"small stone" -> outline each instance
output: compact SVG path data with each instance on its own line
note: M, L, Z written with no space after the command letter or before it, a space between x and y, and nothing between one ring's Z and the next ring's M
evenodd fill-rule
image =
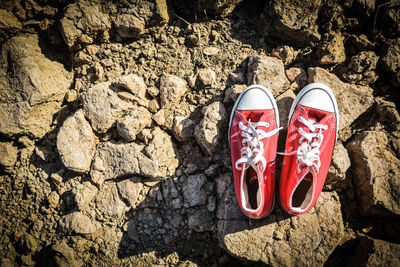
M276 57L282 60L284 64L284 65L288 65L292 63L296 58L299 53L299 51L294 49L295 48L288 46L284 45L273 49L271 54Z
M186 79L187 83L190 88L195 88L195 85L196 81L195 77L191 76L188 76Z
M54 191L52 191L48 197L47 198L47 199L49 203L50 207L55 208L59 205L59 197L60 197L58 193Z
M358 86L342 82L338 77L324 69L316 67L318 68L308 68L308 83L319 82L328 85L333 91L337 100L338 104L339 111L340 117L339 126L339 130L341 130L348 126L371 106L374 102L373 98L372 89L366 86Z
M95 152L96 138L89 123L85 118L82 110L81 109L65 120L58 133L57 138L57 149L61 159L65 167L71 170L79 172L85 172L89 171L93 157Z
M270 38L270 36L274 36L284 40L289 41L301 47L305 47L311 43L314 43L319 41L321 37L318 28L319 23L317 21L320 8L323 6L321 0L308 0L304 1L289 1L285 2L279 1L273 1L270 5L266 5L262 14L264 23L260 26L264 28L265 38Z
M112 127L116 120L123 116L126 111L131 109L135 106L131 103L124 101L118 97L117 93L112 90L112 82L102 82L104 83L99 83L84 91L81 95L81 99L83 106L84 114L86 118L90 121L92 127L96 132L100 133L104 133Z
M200 69L198 73L197 80L197 84L198 84L200 88L204 88L211 87L215 86L216 82L216 76L215 72L211 69Z
M211 56L218 54L220 50L219 48L211 46L207 47L203 49L203 53L206 55Z
M188 88L186 82L180 78L174 75L166 74L165 74L161 76L160 81L160 91L161 107L163 108L167 107L167 108L172 104L178 101L186 92Z
M223 102L227 104L234 103L242 92L247 88L247 85L242 85L236 84L231 87L230 87L226 90L225 95Z
M196 46L198 45L200 40L199 41L199 37L195 34L190 34L192 35L188 35L187 38L187 42L191 45Z
M114 20L114 23L116 30L120 36L124 39L130 38L134 38L138 37L144 33L145 26L145 22L143 19L136 16L132 14L118 14Z
M51 247L52 251L52 263L56 266L64 267L73 266L79 267L83 265L83 264L78 258L76 255L74 250L68 246L65 240L64 240L60 242L56 244L55 244Z
M147 92L150 96L154 98L158 96L160 92L159 89L153 86L147 88Z
M214 164L210 166L205 170L205 174L209 177L213 177L217 175L219 173L220 169L221 166L218 164Z
M379 77L374 71L376 68L379 58L373 51L363 51L358 54L352 57L348 66L350 70L346 73L342 74L344 79L351 83L355 83L363 85L367 85L376 81Z
M194 121L188 118L180 116L176 116L174 119L174 128L173 126L174 136L181 141L186 140L187 140L193 136L195 125Z
M201 174L195 174L197 175L192 175L187 177L182 188L182 190L185 202L187 203L189 207L192 207L200 205L205 205L207 202L207 196L209 192L205 192L203 188L207 181L207 179L205 175Z
M70 103L76 100L78 96L78 94L76 90L69 90L66 95L65 98L65 100L69 103Z
M142 141L146 144L148 144L149 140L153 139L153 135L151 133L151 129L143 129L137 136L138 139Z
M14 166L14 165L17 160L18 155L18 151L17 147L13 146L11 142L0 142L0 165L4 167L10 167Z
M299 88L301 88L305 86L307 81L307 75L304 69L299 67L294 67L287 69L285 72L286 75L291 84L291 89L295 90Z
M67 6L63 16L60 21L61 32L64 40L68 47L72 50L79 49L86 45L93 43L95 39L108 36L108 31L112 25L108 14L103 12L101 4L96 2L80 2L78 3L72 3Z
M138 239L138 235L135 222L133 220L129 220L127 224L127 229L128 237L132 240L136 240Z
M328 174L326 179L325 184L331 184L345 179L347 170L349 169L351 164L350 159L348 155L348 153L344 146L340 143L337 143L334 149L331 164L329 168Z
M90 182L86 181L72 189L72 193L74 198L74 200L79 210L85 210L96 195L98 191L97 187L91 184Z
M174 144L170 135L169 135L158 127L155 127L152 131L153 138L145 148L144 150L146 155L148 155L152 161L158 165L158 173L154 176L165 178L170 176L174 174L176 169L179 164L177 157L175 144Z
M118 177L129 175L140 175L146 177L151 177L155 178L158 177L158 172L159 166L153 160L146 156L141 152L145 146L134 143L121 144L105 143L98 146L92 165L90 175L93 182L98 185L102 185L105 179L114 179Z
M128 91L134 96L142 100L147 100L145 96L147 90L147 86L144 82L143 78L135 74L130 74L119 77L116 82L122 87Z
M38 248L36 240L29 234L26 233L21 236L22 237L18 240L18 244L19 246L22 250L24 254L29 254L33 252L36 252L37 248Z
M137 106L132 110L130 111L120 119L117 122L117 128L118 134L122 137L127 141L130 142L136 139L136 135L146 127L150 127L152 122L151 116L150 112L146 109L142 107Z
M165 113L163 109L160 110L152 116L152 119L160 126L164 126L166 121L165 118Z
M390 148L388 137L386 133L382 131L364 131L353 138L346 146L351 159L353 176L360 204L360 212L366 216L396 216L400 215L400 204L398 201L400 197L400 182L398 178L400 175L400 161Z
M346 60L346 56L344 44L344 38L342 34L334 34L334 36L324 41L321 46L321 53L322 55L320 61L321 64L324 65L338 64L343 62Z
M99 227L98 223L97 222L93 222L89 217L85 215L81 212L76 211L65 216L60 220L59 225L61 232L69 234L71 233L82 234L91 234L95 232Z
M277 96L288 89L290 84L285 74L285 71L283 63L281 60L274 57L260 56L250 56L248 59L248 64L247 68L248 72L247 77L248 84L258 84L262 85L266 87L271 91L274 96Z
M102 65L100 64L102 63L96 62L94 67L95 73L96 76L98 81L104 81L105 79L104 70Z
M156 113L159 109L160 107L157 100L156 99L152 99L149 103L149 111L153 113Z
M213 219L212 221L213 216L210 213L206 212L208 211L203 209L198 211L188 217L188 224L189 228L195 230L196 232L200 232L211 231L213 228Z
M245 83L245 78L246 80L245 74L242 72L234 72L229 74L229 80L233 81L231 82L237 84L241 84Z
M112 220L118 220L122 215L126 209L126 205L120 198L116 183L105 183L101 188L94 200L96 204L97 209L105 219L106 218Z
M133 178L126 179L117 183L117 187L122 199L126 201L129 205L131 207L136 207L137 202L141 192L143 188L143 185L140 178L133 177Z
M174 209L180 209L181 207L181 200L178 198L174 199L171 201L171 203Z
M202 109L203 118L200 122L195 128L194 135L198 144L210 155L217 150L221 143L221 139L225 132L224 129L226 127L226 123L228 115L222 103L218 102L215 102L207 106Z
M40 139L51 130L54 116L61 108L62 102L72 82L72 75L65 69L63 64L55 60L49 59L57 57L49 50L43 55L42 41L37 34L22 34L10 38L5 42L2 43L0 54L1 59L0 92L0 133L11 138L22 136L28 136L32 139ZM2 27L1 23L3 18L0 18L0 28Z

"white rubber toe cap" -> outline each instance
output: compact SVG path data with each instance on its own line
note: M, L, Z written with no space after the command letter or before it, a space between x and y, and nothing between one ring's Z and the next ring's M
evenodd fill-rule
M320 88L313 88L306 92L301 98L298 103L304 106L329 112L335 112L335 108L333 100L330 95L327 91Z
M239 110L258 110L271 109L273 108L273 104L271 100L263 89L255 87L253 88L249 88L242 96L238 105L236 109Z

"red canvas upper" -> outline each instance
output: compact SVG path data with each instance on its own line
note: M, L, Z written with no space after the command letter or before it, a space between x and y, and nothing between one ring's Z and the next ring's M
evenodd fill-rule
M286 142L285 153L289 154L290 153L297 150L300 146L299 139L302 135L298 133L298 129L301 128L306 132L310 132L310 129L297 119L301 116L307 120L311 119L319 124L327 125L329 127L326 130L322 129L323 138L319 149L320 153L319 156L321 165L318 172L316 166L308 167L307 165L303 164L299 166L296 153L292 155L285 155L281 172L280 185L280 202L282 207L288 212L294 214L304 213L310 210L316 202L322 190L328 171L336 139L336 117L335 113L311 108L298 104L293 114L289 124L288 133ZM299 211L292 208L291 199L294 191L302 180L310 171L314 176L313 180L314 186L311 203L306 210ZM297 172L299 168L301 172Z
M262 163L257 163L258 173L251 167L246 170L250 173L244 177L244 167L242 170L238 170L235 165L236 161L241 158L241 150L243 146L242 142L244 138L241 135L241 130L238 123L241 122L246 126L248 126L248 121L255 122L265 122L269 123L269 127L260 126L255 129L260 129L266 132L270 132L277 128L275 113L273 109L266 110L236 110L233 117L231 125L230 133L231 155L235 186L235 192L239 205L243 212L245 214L251 218L261 218L268 214L272 209L274 201L275 175L275 164L276 152L278 137L277 133L271 136L260 140L264 145L264 150L263 155L266 160L266 167L264 171L262 171ZM264 196L261 200L258 210L253 212L246 211L242 206L241 181L245 178L252 179L258 178L259 183L259 190L261 190Z

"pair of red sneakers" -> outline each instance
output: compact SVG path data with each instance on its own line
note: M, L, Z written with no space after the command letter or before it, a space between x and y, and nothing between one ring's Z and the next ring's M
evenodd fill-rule
M334 94L328 86L318 83L312 83L302 89L292 104L289 116L288 131L283 161L280 180L279 191L280 202L283 209L292 214L301 214L310 210L316 202L322 190L326 178L337 137L339 118L337 103ZM241 209L249 218L261 218L269 214L273 207L275 198L275 160L277 151L279 124L279 114L275 100L270 91L262 85L252 85L243 91L236 101L231 114L229 128L229 138L236 196Z

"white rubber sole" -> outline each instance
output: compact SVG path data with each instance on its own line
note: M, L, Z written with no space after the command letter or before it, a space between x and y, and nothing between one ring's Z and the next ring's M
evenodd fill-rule
M277 106L275 99L269 89L261 85L252 85L248 87L239 95L233 107L231 112L229 124L228 136L229 148L230 146L230 133L232 120L236 109L243 95L250 90L256 88L263 90L271 101L275 113L277 128L281 127L280 126L279 118L279 114Z
M298 103L305 94L311 90L320 89L326 92L330 97L334 105L334 112L336 116L336 135L335 144L336 144L338 136L339 118L339 112L337 102L335 97L332 91L327 85L320 83L311 83L306 86L301 90L292 104L288 118L288 128L294 111Z

